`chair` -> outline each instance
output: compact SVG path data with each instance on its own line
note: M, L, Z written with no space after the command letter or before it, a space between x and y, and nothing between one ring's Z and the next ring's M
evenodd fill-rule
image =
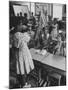
M59 87L61 84L61 75L55 72L53 69L46 66L46 68L44 65L43 69L44 68L43 70L44 78L46 78L47 85L45 86L50 86L51 84L51 79L54 79L58 81L57 85L58 84Z
M39 74L36 70L35 68L34 70L30 72L29 77L29 82L31 79L36 82L36 84L35 82L36 86L39 86Z
M54 73L49 73L48 77L50 78L48 79L52 78L56 78L54 79L58 80L58 86L62 85L61 84L60 81L61 83L61 75L57 73L53 72Z
M43 81L41 78L41 74L42 68L40 63L36 61L34 61L35 69L32 71L31 71L29 76L32 76L34 79L35 81L36 79L37 87L40 87L42 85Z

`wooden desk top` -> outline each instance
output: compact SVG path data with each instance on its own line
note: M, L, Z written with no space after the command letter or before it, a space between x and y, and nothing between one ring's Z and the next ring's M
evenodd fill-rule
M41 62L42 63L50 66L61 70L64 71L66 71L66 61L65 57L61 56L54 55L49 53L49 55L47 56L44 55L44 56L36 53L36 49L32 49L34 48L30 49L31 54L33 59Z

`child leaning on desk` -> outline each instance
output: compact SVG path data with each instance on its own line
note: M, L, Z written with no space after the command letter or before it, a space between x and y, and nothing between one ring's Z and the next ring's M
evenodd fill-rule
M62 49L63 49L62 45L63 43L60 33L57 37L57 44L54 49L54 54L61 55L62 53Z

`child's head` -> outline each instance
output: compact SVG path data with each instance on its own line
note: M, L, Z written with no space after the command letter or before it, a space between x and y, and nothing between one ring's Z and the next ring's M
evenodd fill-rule
M56 24L57 24L57 18L54 18L53 23Z
M48 30L48 26L46 26L45 29Z
M61 36L60 33L57 37L58 41L61 41Z

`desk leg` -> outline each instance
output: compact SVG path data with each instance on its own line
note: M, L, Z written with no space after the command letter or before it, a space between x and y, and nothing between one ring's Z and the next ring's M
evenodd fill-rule
M62 78L59 78L58 85L58 86L62 85L60 83L61 79Z
M47 76L47 86L50 86L49 76Z
M41 81L42 80L41 77L41 69L39 69L39 85Z

